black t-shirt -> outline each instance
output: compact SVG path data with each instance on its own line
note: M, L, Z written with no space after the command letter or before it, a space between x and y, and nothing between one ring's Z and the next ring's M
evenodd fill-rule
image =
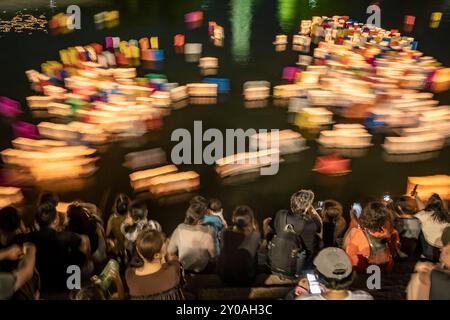
M255 231L247 235L240 232L235 231L230 228L223 231L222 236L222 248L218 264L219 274L221 275L222 279L231 284L244 285L251 282L256 272L256 254L259 246L260 238L260 232Z
M43 292L49 292L61 290L67 290L66 281L68 276L66 268L70 265L78 265L81 269L85 260L84 254L79 251L81 240L80 236L72 232L65 231L59 232L49 228L44 228L41 230L30 234L30 241L36 245L36 267L40 274L41 278L41 288Z

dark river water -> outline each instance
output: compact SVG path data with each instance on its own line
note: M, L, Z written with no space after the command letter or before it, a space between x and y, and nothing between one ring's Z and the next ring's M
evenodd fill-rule
M157 147L163 148L169 156L173 144L169 137L176 127L192 130L195 119L203 121L203 129L216 128L294 129L287 120L287 109L269 102L267 107L259 109L245 108L242 94L242 84L249 80L268 80L274 85L282 83L281 74L283 67L296 64L298 54L289 48L283 52L275 52L272 42L277 33L295 34L298 30L300 19L310 19L313 15L346 15L363 21L367 19L366 9L371 1L309 0L261 0L177 1L173 0L155 1L150 0L84 1L55 1L57 7L52 13L63 11L68 4L78 3L81 8L81 29L67 35L54 35L37 32L30 34L3 34L0 40L0 96L6 96L19 101L25 106L25 97L33 94L25 76L25 69L39 69L41 62L58 59L58 50L71 46L96 42L104 44L104 36L117 36L127 40L152 35L159 36L160 47L165 50L165 61L160 72L166 74L170 82L184 83L201 81L202 77L196 63L187 63L184 56L176 54L173 47L173 35L184 32L187 42L203 42L203 56L218 56L220 67L218 77L230 78L231 92L220 98L216 105L192 105L173 111L164 120L163 129L138 139L113 143L100 150L99 170L78 190L59 191L61 200L70 201L79 198L99 204L107 212L115 194L122 191L132 195L128 175L130 171L122 166L126 153ZM450 151L448 147L437 153L433 159L410 163L388 162L380 145L384 137L375 134L374 144L364 156L352 160L350 175L336 177L327 177L312 171L315 159L320 154L313 134L306 134L310 148L282 164L276 176L262 176L256 180L234 185L223 185L211 165L183 165L180 170L196 170L201 176L201 189L197 192L207 197L218 197L224 205L226 217L230 217L232 208L239 204L247 204L254 209L260 221L277 210L288 206L290 195L301 188L311 188L318 199L333 198L343 203L346 208L356 199L379 197L386 191L394 195L405 193L407 176L417 176L450 173ZM402 28L404 14L416 15L416 22L411 35L417 38L420 50L435 57L445 65L450 65L448 34L450 1L404 1L378 1L381 8L381 24L383 28ZM183 218L187 202L165 203L149 200L150 216L160 222L169 234ZM51 15L48 1L0 1L1 17L11 17L18 9ZM98 30L93 21L93 14L112 9L120 10L120 23L116 28ZM226 36L223 48L212 46L207 37L207 23L211 19L224 27ZM189 31L184 24L184 13L201 9L204 13L203 27ZM10 146L11 134L10 124L1 119L0 150ZM428 25L430 14L435 11L444 12L439 29L430 29ZM31 204L35 199L38 189L26 189L27 201ZM448 92L436 96L443 104L449 104L450 96ZM62 190L63 184L55 182L45 188ZM23 119L39 122L26 113ZM144 75L149 70L139 70Z

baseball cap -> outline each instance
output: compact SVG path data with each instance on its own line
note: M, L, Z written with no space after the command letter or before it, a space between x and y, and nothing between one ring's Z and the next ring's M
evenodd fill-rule
M314 260L313 263L317 271L321 274L327 278L332 279L341 280L346 278L352 274L352 265L350 259L343 249L331 247L321 250Z

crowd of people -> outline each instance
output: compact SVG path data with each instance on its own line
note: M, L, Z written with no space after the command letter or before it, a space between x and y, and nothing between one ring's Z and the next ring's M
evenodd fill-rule
M337 200L315 201L312 190L300 190L292 195L289 208L281 210L262 221L262 230L251 207L239 204L231 213L231 220L227 222L220 200L195 196L189 202L184 221L178 225L169 238L164 232L164 227L150 218L146 202L142 200L133 200L125 194L118 194L106 220L97 205L76 201L65 207L60 205L57 195L49 192L42 193L35 208L33 223L26 224L18 209L12 206L0 208L0 299L55 299L60 298L81 299L141 299L174 300L196 298L186 287L187 275L216 274L229 287L251 287L258 273L264 272L298 284L283 298L294 300L372 300L372 296L364 290L350 290L356 274L366 273L368 266L377 265L382 273L390 273L398 260L417 262L405 293L406 299L450 299L450 216L447 203L434 193L424 204L415 193L392 200L388 199L353 205L348 218L344 214L342 205ZM79 281L71 282L73 270L78 271Z

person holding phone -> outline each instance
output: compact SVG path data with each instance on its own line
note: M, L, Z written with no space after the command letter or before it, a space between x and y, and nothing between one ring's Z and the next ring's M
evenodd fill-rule
M351 262L344 250L334 247L329 247L320 251L313 263L315 267L314 273L307 273L308 290L310 294L301 294L295 300L373 300L373 297L368 293L362 290L352 291L348 290L353 281L353 271Z
M395 214L394 227L397 231L399 235L401 242L401 252L405 254L407 258L416 259L415 255L418 241L421 229L420 222L414 215L418 212L416 202L412 197L408 196L402 196L396 200L394 204L394 210Z
M322 240L318 233L321 231L321 220L319 214L313 209L314 193L310 190L299 190L291 196L291 206L290 210L279 210L273 217L267 218L263 221L263 225L264 235L267 242L267 263L273 273L288 278L296 278L304 272L301 272L312 264L312 260L322 246Z
M363 209L359 217L357 227L349 229L344 239L344 243L343 247L350 258L353 266L355 270L361 273L365 273L368 265L377 265L381 267L383 271L391 271L394 263L393 258L397 253L400 243L397 232L391 227L390 214L390 210L381 202L371 202Z
M362 212L362 207L360 202L354 202L351 207L350 212L350 221L347 233L353 228L358 228L359 224L359 222L358 221Z
M419 240L421 244L422 252L421 250L422 257L432 262L439 262L440 250L443 246L441 239L442 234L444 229L450 225L450 214L445 203L438 194L433 193L425 205L420 203L420 201L416 196L416 201L419 205L420 211L414 216L420 221L421 229Z

